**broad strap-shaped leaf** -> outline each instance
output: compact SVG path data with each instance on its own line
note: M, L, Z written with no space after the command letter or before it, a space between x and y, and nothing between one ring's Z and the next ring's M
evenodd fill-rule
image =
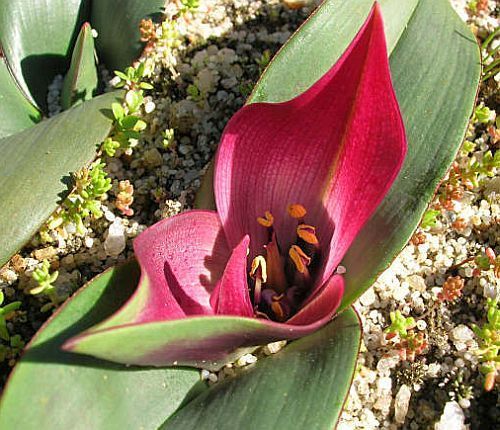
M141 369L113 364L61 351L60 346L67 338L90 326L115 311L134 289L138 279L139 272L135 263L129 263L118 268L110 270L95 278L64 304L40 330L30 343L23 357L11 374L6 386L0 405L0 428L31 430L45 429L58 430L89 430L156 429L180 406L205 388L199 380L199 371L184 369Z
M41 118L41 114L25 97L19 88L11 75L5 62L4 58L0 58L0 118L2 118L0 125L0 138L6 137L13 134L30 127L37 123Z
M447 0L380 0L390 60L392 79L405 124L408 142L408 152L403 169L391 190L350 248L342 264L346 267L346 293L341 308L347 307L368 288L401 250L417 226L439 183L453 159L463 139L468 120L472 112L480 74L480 56L474 36L453 10ZM364 21L373 4L372 0L353 0L349 2L326 0L284 46L270 64L257 84L248 102L283 102L296 96L309 87L336 62ZM199 197L199 208L213 208L209 170ZM450 99L454 108L450 109Z
M373 7L374 0L352 0L348 2L340 2L333 0L326 0L309 17L292 38L287 41L262 75L249 98L247 103L264 102L283 102L293 98L307 89L322 76L339 59L358 32ZM387 52L391 54L403 33L420 0L378 0L381 7L387 44ZM297 61L295 57L309 60L305 62ZM289 74L292 69L294 74Z
M95 157L96 148L109 133L112 123L110 116L105 115L105 110L123 93L117 92L103 95L82 104L19 133L0 140L0 151L2 155L3 165L0 171L0 199L2 206L0 213L0 267L32 237L69 191L71 186L70 174L78 170Z
M359 321L354 311L350 308L336 318L332 323L311 335L294 342L273 356L260 360L254 365L248 367L235 377L221 381L197 397L170 417L161 428L167 430L189 430L208 429L227 430L252 428L257 429L321 430L334 428L339 418L343 405L348 394L355 368L361 334Z
M346 294L341 307L347 307L374 283L376 278L392 261L412 235L432 198L438 185L454 159L463 140L469 119L473 111L481 70L479 50L474 35L456 14L447 0L420 0L406 28L393 52L390 62L395 89L404 118L408 141L408 153L400 175L375 214L359 235L342 263L347 268L346 279Z
M80 335L68 340L64 345L65 350L90 355L119 363L156 366L177 365L185 365L216 370L237 358L244 353L253 350L257 346L284 339L293 340L304 336L315 331L330 321L341 299L341 295L337 294L331 298L331 307L326 310L327 314L312 323L306 319L295 324L278 323L261 319L226 316L196 316L173 320L134 324L114 325L113 318L105 322L102 327L98 325ZM344 291L339 288L333 288L334 291ZM338 277L335 281L339 282L343 279Z
M72 47L76 39L79 29L88 13L88 1L84 0L2 0L0 4L0 44L10 67L20 87L28 98L42 108L46 109L47 87L56 74L65 72L68 66Z
M128 66L140 55L143 45L140 39L139 26L141 19L156 18L160 17L165 6L165 0L122 0L118 3L114 0L101 0L92 2L91 21L92 27L96 29L98 33L96 44L100 58L109 70L121 70Z
M63 109L67 109L71 106L92 98L98 86L98 79L95 55L94 40L92 34L92 30L89 23L84 23L78 36L72 56L70 67L65 77L61 97L61 105Z

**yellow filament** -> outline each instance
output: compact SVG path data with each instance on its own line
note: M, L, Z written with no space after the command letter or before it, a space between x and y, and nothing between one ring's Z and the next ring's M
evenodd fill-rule
M303 250L297 245L292 245L289 251L289 255L291 259L295 265L297 270L301 273L305 273L309 264L310 264L311 258L305 254Z
M268 228L272 226L274 222L274 218L270 212L268 211L266 211L264 215L264 217L259 217L257 218L257 222L261 225Z
M300 219L304 218L307 213L307 211L303 205L299 204L292 204L288 206L288 214L292 217L296 219Z
M316 235L315 227L308 225L304 224L300 224L297 228L297 234L299 238L310 244L317 245L319 242Z
M257 255L253 260L251 265L250 276L253 277L258 277L263 281L261 282L266 283L267 279L267 268L266 261L264 257L260 255ZM257 272L260 267L260 273Z

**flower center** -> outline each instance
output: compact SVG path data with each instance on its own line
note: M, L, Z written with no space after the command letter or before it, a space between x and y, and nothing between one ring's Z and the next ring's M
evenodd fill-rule
M263 216L257 218L257 222L268 231L268 242L265 246L265 255L258 255L253 259L249 275L249 283L252 287L255 316L282 322L287 320L297 311L300 304L305 298L310 290L311 280L311 270L314 271L315 264L319 257L319 241L316 235L316 230L314 226L305 223L305 218L307 214L305 207L299 204L292 204L287 208L288 215L297 220L296 237L288 250L282 250L278 243L276 234L274 230L274 216L267 210Z

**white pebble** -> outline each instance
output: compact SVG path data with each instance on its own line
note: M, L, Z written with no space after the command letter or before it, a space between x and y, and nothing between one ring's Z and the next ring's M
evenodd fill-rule
M107 236L104 242L104 248L107 254L111 256L117 256L125 249L126 245L125 229L120 219L116 218L110 226L109 225Z
M84 242L86 247L88 248L92 248L94 241L95 240L91 237L85 237Z
M376 299L375 293L373 288L369 288L360 298L360 301L362 305L368 307L374 303Z
M406 421L405 420L408 410L410 400L411 396L411 391L408 386L403 384L396 395L395 402L395 422L402 424Z
M150 113L154 111L156 107L155 103L151 101L148 101L144 106L144 110L146 113Z
M236 364L237 367L241 367L246 366L246 365L255 363L257 361L257 357L251 354L245 354L237 360L235 364Z
M465 417L463 412L459 404L455 401L451 401L446 403L444 410L439 422L435 424L434 430L466 430L467 428L464 423L465 421Z
M427 325L425 321L426 320L419 320L416 322L416 326L418 330L422 331L426 329Z
M285 346L287 342L285 341L279 341L267 344L264 348L264 353L267 355L274 354L278 352Z

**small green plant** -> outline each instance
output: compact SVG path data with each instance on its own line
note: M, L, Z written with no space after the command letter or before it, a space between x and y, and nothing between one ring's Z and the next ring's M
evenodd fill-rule
M239 88L239 90L242 96L246 98L247 97L250 95L254 87L254 85L251 81L248 81L240 83Z
M256 60L256 61L259 66L259 73L262 73L269 63L271 59L271 51L268 49L267 49L262 53L261 57Z
M174 139L174 135L175 133L173 128L170 128L163 131L162 134L163 139L162 142L164 148L167 148L173 143Z
M438 210L432 209L428 209L424 214L421 223L421 228L425 229L427 228L434 227L437 223L437 218L438 216L441 212Z
M24 347L25 343L20 335L15 335L10 337L8 345L0 344L0 363L1 363L7 360L9 365L9 366L13 367L16 363L16 359Z
M470 11L475 13L477 10L477 1L479 0L471 0L467 3L467 7Z
M4 293L0 290L0 338L6 341L10 340L10 335L7 328L7 321L21 305L21 301L17 301L4 305L6 306L1 306L5 300Z
M106 192L111 188L111 180L104 171L105 163L98 159L91 164L90 168L84 168L75 174L75 190L65 201L62 206L59 216L64 223L74 223L79 234L85 234L84 219L91 215L97 219L103 216L101 208L101 201Z
M113 103L111 107L113 113L114 123L113 129L109 136L105 139L102 145L101 150L111 157L114 156L119 148L125 150L126 153L130 153L131 149L136 145L141 132L147 127L147 124L137 115L144 104L144 97L143 90L148 89L153 89L152 85L142 80L145 75L145 63L141 62L135 67L128 67L125 72L115 71L117 81L113 83L116 88L125 88L127 90L123 104L117 103Z
M481 160L472 157L467 167L461 173L463 183L467 188L471 189L479 187L481 181L487 177L492 177L495 175L496 169L500 168L500 152L496 151L494 156L491 151L487 151L483 156Z
M491 391L495 384L496 377L500 369L500 358L499 354L500 344L500 311L498 299L494 299L488 298L486 306L487 322L481 327L474 325L473 330L476 335L479 339L479 348L478 352L481 362L480 371L485 377L484 387L486 391Z
M115 88L123 88L131 90L141 90L139 89L148 90L153 89L153 86L149 83L142 81L145 76L146 68L144 62L140 62L136 67L127 67L124 72L118 71L114 71L117 78L113 83Z
M38 285L30 290L30 294L35 295L44 294L50 299L50 302L41 307L41 311L44 312L53 307L57 307L66 297L60 297L55 286L52 284L57 280L59 273L57 270L50 274L50 264L46 259L42 263L41 267L35 269L32 274L32 278L36 281Z
M193 101L198 102L202 100L203 99L203 95L200 91L198 87L194 84L189 84L186 91L188 95L189 96L190 96Z
M413 362L416 356L422 354L427 347L428 343L425 334L421 332L416 332L412 329L416 328L416 323L413 317L404 317L400 311L390 312L391 325L385 329L386 337L385 335L386 340L393 342L393 347L397 350L401 360Z
M35 295L43 293L47 293L55 289L53 283L57 280L59 272L57 271L50 273L50 264L47 260L43 260L41 267L35 269L32 274L33 279L37 282L38 286L30 290L31 294Z
M102 218L101 202L107 191L111 189L111 180L104 171L105 163L98 159L87 168L83 168L74 174L75 188L64 201L59 209L49 219L46 224L40 231L40 236L43 242L50 242L53 240L49 232L62 226L67 226L74 223L77 234L82 235L86 232L84 221L87 217L92 216L96 219Z
M109 156L114 156L118 148L124 149L128 153L136 144L141 132L147 127L147 123L132 113L136 112L143 103L143 97L141 92L128 91L126 98L126 108L118 103L112 103L112 109L115 122L114 128L110 136L106 138L101 149Z
M199 6L199 0L181 0L182 5L180 9L180 13L182 14L188 12L194 12Z
M489 108L488 107L481 104L476 107L474 113L473 122L478 122L482 124L488 123L490 118L491 112Z
M399 310L394 312L390 312L391 323L389 327L385 329L386 334L387 332L386 338L389 339L398 336L403 339L407 338L408 334L408 330L413 329L416 325L415 321L413 317L404 317Z

